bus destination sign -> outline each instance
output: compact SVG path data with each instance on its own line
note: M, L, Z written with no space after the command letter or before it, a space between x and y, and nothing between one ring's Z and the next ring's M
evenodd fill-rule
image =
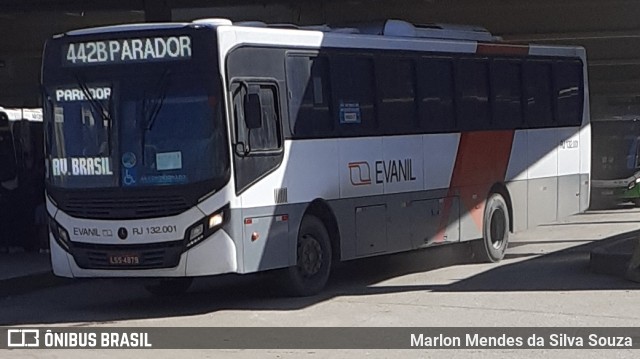
M135 38L104 40L72 43L68 44L64 50L65 63L68 65L107 64L137 62L159 60L179 60L190 59L192 54L191 43L191 36L180 36Z

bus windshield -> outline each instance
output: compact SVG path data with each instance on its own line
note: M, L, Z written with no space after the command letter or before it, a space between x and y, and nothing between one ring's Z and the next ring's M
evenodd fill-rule
M124 187L171 185L180 185L224 178L229 170L224 129L217 89L200 78L197 72L166 66L139 74L128 71L120 74L114 71L105 75L103 70L90 77L86 71L81 74L71 72L67 81L45 87L48 110L47 145L50 183L55 186L67 188Z

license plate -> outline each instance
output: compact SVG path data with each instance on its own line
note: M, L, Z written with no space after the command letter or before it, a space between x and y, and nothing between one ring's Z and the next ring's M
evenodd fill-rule
M601 193L602 195L609 196L614 194L614 191L612 190L603 190Z
M140 264L140 260L138 255L132 254L127 254L125 255L109 255L109 264L112 265L138 265Z

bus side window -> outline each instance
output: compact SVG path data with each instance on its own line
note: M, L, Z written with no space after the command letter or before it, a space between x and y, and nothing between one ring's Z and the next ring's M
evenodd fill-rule
M415 121L416 114L415 93L415 70L414 61L410 59L394 57L380 57L376 64L377 77L379 97L380 101L378 115L380 124L385 134L403 134L415 132L416 128Z
M375 96L375 82L373 62L372 57L349 55L336 55L331 58L331 82L334 101L334 111L341 136L358 136L375 135L378 127L376 119Z
M552 96L553 95L551 78L552 74L550 61L527 61L524 66L524 79L525 117L528 127L533 128L552 127L554 122Z
M333 124L331 120L329 104L331 98L329 92L328 62L326 57L294 55L288 57L286 61L288 102L290 129L294 136L300 138L309 138L322 136L331 133L333 129Z
M579 61L558 61L554 67L556 83L555 95L558 123L562 126L580 126L582 119L582 111L583 95L581 83L582 77L582 63Z
M456 124L453 97L454 87L452 62L450 58L435 58L421 58L417 67L418 109L420 128L428 132L434 132L445 131L454 129Z
M458 112L458 117L459 127L461 131L477 130L490 128L491 122L491 114L489 100L489 76L488 61L484 59L461 58L457 63L456 70L456 101Z
M522 75L521 62L512 60L501 59L497 59L492 62L491 73L493 127L496 129L508 129L519 128L523 126L522 105L522 84L521 77Z

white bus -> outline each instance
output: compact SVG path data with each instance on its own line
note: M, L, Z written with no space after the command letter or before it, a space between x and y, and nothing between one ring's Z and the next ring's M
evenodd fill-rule
M192 277L228 273L249 273L279 268L292 295L312 295L323 289L330 272L330 263L483 238L483 256L492 261L503 259L510 233L585 210L589 200L590 138L586 56L583 48L504 44L485 31L473 28L420 27L398 20L352 28L276 26L211 19L184 23L124 25L71 31L48 40L44 51L43 77L47 167L47 210L50 217L51 253L54 274L66 277L155 277L151 292L186 290Z

